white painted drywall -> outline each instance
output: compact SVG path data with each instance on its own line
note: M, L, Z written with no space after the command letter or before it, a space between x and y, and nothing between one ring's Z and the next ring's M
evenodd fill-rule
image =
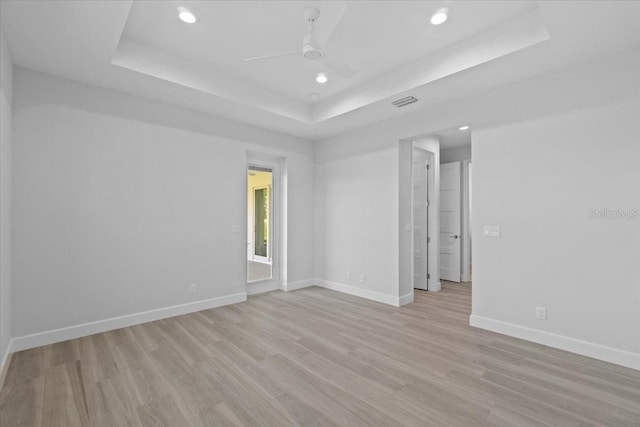
M11 57L1 28L0 30L0 369L4 363L12 334L12 306L11 302L12 284L11 253L11 225L12 191L12 113L13 67Z
M440 155L440 164L455 162L460 162L464 160L470 160L472 155L471 150L471 145L464 145L466 146L454 147L450 148L441 150Z
M399 241L399 214L400 140L421 135L425 128L421 121L406 123L385 123L375 127L364 129L317 142L316 149L316 274L319 279L382 294L395 299L410 294L411 290L404 286L400 290ZM365 273L365 283L360 282L361 273ZM351 271L351 279L347 275L347 271ZM434 162L439 166L439 157Z
M314 182L313 146L308 141L126 95L18 68L14 75L14 294L14 337L124 315L243 292L246 285L246 153L248 149L286 157L288 180L288 279L292 282L313 278ZM198 293L189 294L189 284L198 283ZM240 232L232 233L232 225L241 225Z
M388 135L388 139L381 135L376 141L369 138L352 140L347 137L321 143L316 148L316 232L315 236L316 250L316 275L321 279L384 294L397 299L398 295L398 148L399 138ZM360 282L360 274L365 274L365 283ZM351 271L351 278L347 278L347 271Z
M473 156L473 260L473 315L640 354L640 219L591 219L591 209L640 209L640 146L637 123L640 112L640 97L599 107L569 111L547 117L474 131ZM482 238L482 225L501 226L502 238ZM535 306L546 306L548 318L545 322L535 318Z

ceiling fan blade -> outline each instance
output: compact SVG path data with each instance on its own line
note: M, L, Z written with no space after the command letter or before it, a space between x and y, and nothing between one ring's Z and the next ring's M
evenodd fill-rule
M327 44L346 11L346 2L343 0L327 0L324 3L313 32L312 37L314 41L320 48L324 48Z
M324 66L341 77L345 79L350 79L358 74L358 70L351 66L347 64L337 61L333 60L330 56L323 55L321 61Z
M255 57L247 58L244 59L245 62L272 58L276 57L292 55L296 54L301 56L302 55L300 50L295 50L293 51L285 52L267 55Z

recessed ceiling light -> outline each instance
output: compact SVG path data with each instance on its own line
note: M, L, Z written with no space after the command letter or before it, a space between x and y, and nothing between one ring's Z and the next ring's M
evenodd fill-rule
M432 16L430 22L434 25L439 25L443 23L447 20L448 14L448 9L444 8L437 10Z
M326 74L322 73L318 73L316 77L316 82L322 84L326 83L328 80Z
M191 12L185 8L179 6L178 10L179 14L178 15L180 19L181 20L186 23L192 24L196 22L196 16Z
M468 130L470 128L468 127L470 126L467 125L459 127L459 130L464 131L464 130Z

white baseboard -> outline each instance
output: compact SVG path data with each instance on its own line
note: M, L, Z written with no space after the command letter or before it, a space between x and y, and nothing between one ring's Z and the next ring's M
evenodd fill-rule
M10 340L0 362L0 390L2 389L7 372L8 367L11 361L13 352L13 346L14 340L10 338Z
M402 306L413 302L414 300L414 293L410 293L402 296L399 299L399 306Z
M305 280L288 283L283 283L281 287L282 291L292 291L316 285L316 279L307 279Z
M266 281L257 283L248 283L246 287L247 295L254 295L272 291L281 289L281 287L273 280Z
M428 288L428 291L433 292L437 292L441 291L441 286L442 288L441 281L438 280L432 288Z
M246 292L234 294L188 303L157 309L76 325L42 332L13 338L12 343L12 351L14 352L82 337L134 325L204 310L245 301L247 297Z
M510 323L475 315L470 315L470 325L476 327L487 330L541 344L601 360L633 369L640 370L640 354L614 348L590 342Z
M396 296L386 294L336 282L333 282L321 279L316 279L316 286L317 286L333 290L375 301L398 307L400 305L400 298Z

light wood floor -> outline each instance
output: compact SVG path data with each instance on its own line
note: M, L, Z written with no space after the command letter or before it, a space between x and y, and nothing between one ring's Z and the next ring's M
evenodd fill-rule
M272 265L270 264L248 260L247 263L247 280L250 282L259 280L270 279L272 276Z
M416 292L416 302L398 309L320 288L310 288L288 293L276 292L250 298L248 302L126 328L14 354L5 383L0 395L1 426L124 426L129 425L178 426L270 425L335 426L355 425L522 426L537 425L568 426L581 425L640 426L640 372L469 327L470 291L469 284L445 284L441 293Z

